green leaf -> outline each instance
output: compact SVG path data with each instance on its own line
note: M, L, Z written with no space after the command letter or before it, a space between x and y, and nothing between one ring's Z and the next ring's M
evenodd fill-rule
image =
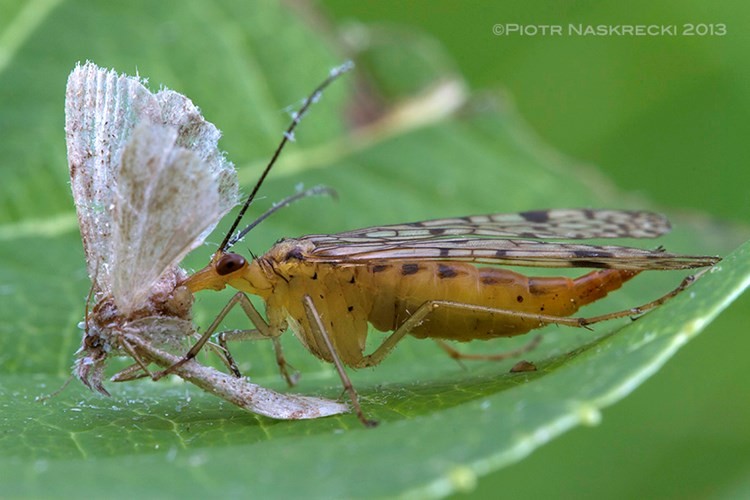
M598 422L600 409L627 395L747 287L750 274L749 246L741 247L679 297L639 320L598 325L594 331L546 328L542 345L526 356L540 369L536 372L509 374L513 362L456 365L429 341L406 339L380 367L351 373L367 414L381 421L378 429L364 429L352 415L304 422L279 422L251 415L178 381L143 381L109 386L114 398L105 400L76 384L42 404L34 399L57 388L65 379L81 337L78 329L88 284L67 178L62 115L65 79L78 59L149 77L154 89L163 84L189 96L225 134L221 145L238 166L245 188L252 183L288 121L283 108L300 100L342 58L297 14L262 2L253 6L227 0L213 3L139 2L108 6L95 2L31 2L20 8L5 6L0 65L0 109L1 189L0 246L0 344L0 468L7 479L0 486L2 496L195 496L209 494L275 496L437 496L472 487L477 476L516 461L571 427ZM621 196L592 170L579 167L541 145L500 95L476 96L458 113L440 115L461 100L461 86L447 63L426 65L443 86L414 88L387 53L400 49L401 65L414 60L445 61L431 44L399 45L397 37L363 55L364 64L353 78L337 83L304 120L293 144L263 190L267 204L293 191L296 184L327 184L339 190L341 200L308 199L268 220L245 243L255 254L263 251L279 237L471 213L510 211L556 206L644 207L644 202ZM682 217L664 244L673 251L722 253L738 240L732 232L714 229L705 219ZM346 108L360 114L365 106L351 100L357 80L374 81L399 103L378 126L351 131L342 118ZM332 368L314 359L291 338L284 339L289 361L303 374L296 392L338 397L341 384ZM653 272L585 311L592 315L645 303L679 284L681 275ZM270 347L260 342L237 346L236 355L254 381L283 391ZM206 326L232 292L198 296L196 323ZM477 352L499 352L524 344L530 337L461 347ZM206 245L188 258L187 267L203 266L214 247ZM246 327L238 316L227 326ZM371 347L384 337L373 331Z

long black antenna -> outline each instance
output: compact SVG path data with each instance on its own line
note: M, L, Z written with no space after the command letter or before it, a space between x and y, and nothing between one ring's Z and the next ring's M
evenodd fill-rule
M323 90L341 75L353 69L354 65L352 61L348 61L343 64L330 70L329 75L305 100L299 110L293 114L292 122L284 133L282 139L270 160L241 209L219 248L217 252L222 252L227 249L233 234L251 203L254 199L260 187L285 146L293 136L293 132L311 105L319 100Z
M237 235L230 239L224 250L228 250L239 241L248 233L265 219L280 209L290 205L301 199L312 196L328 195L337 200L337 194L335 190L326 186L316 186L314 187L291 195L276 203L270 208L242 230Z

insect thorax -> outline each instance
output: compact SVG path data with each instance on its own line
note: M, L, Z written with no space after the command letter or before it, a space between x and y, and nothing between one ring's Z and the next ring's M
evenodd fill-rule
M77 352L74 374L86 385L106 393L101 383L108 356L125 354L121 341L122 335L129 334L147 338L149 342L162 346L177 346L192 332L191 311L193 296L185 286L178 285L184 278L184 272L179 267L165 273L151 289L148 298L140 307L125 313L121 311L112 295L101 294L82 325L84 332L81 348Z

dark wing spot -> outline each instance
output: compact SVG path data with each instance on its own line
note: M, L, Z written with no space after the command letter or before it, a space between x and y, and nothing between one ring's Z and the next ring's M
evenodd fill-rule
M520 212L519 215L529 222L540 223L546 223L549 219L549 215L548 211L544 210L535 210L531 211Z
M604 262L591 261L585 260L576 260L576 267L595 268L600 268L607 269L612 266Z
M495 251L495 256L498 258L502 258L506 257L507 253L507 251L505 250L499 249Z
M457 276L457 272L453 267L443 264L439 264L438 269L438 276L441 278L451 278Z
M389 267L386 265L374 265L372 268L372 272L375 273L381 272L386 270Z
M419 270L419 265L417 264L412 263L410 264L403 264L401 270L401 274L404 276L411 275L417 273Z
M612 254L608 252L604 252L588 250L573 250L572 253L575 257L582 258L608 257L612 257Z
M440 235L444 234L445 230L444 229L436 228L432 228L428 230L431 235Z
M440 257L445 257L449 256L450 252L451 251L447 248L440 248L440 249L439 253Z
M499 282L500 281L493 277L489 276L482 276L480 279L481 283L485 285L495 285L499 283Z

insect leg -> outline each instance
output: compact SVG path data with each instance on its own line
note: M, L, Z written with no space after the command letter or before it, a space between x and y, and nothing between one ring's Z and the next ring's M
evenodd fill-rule
M354 364L357 368L377 365L386 357L397 343L409 332L427 319L428 315L439 308L449 308L472 311L478 314L487 314L504 315L538 321L539 327L551 324L556 324L566 326L588 328L589 325L608 320L626 317L638 316L663 304L683 291L706 271L693 275L688 276L673 290L655 300L637 307L593 317L563 317L522 312L448 301L426 301L371 354L363 357L359 363ZM522 350L530 348L528 344L520 349ZM531 349L536 341L531 340ZM453 354L442 346L453 358ZM454 350L461 357L467 357ZM493 359L492 354L486 359Z
M222 349L231 357L229 353L228 342L252 340L272 340L277 364L282 376L291 388L299 381L299 372L287 362L278 336L269 337L262 334L257 328L252 330L229 330L218 333L218 342Z
M152 377L151 373L147 371L144 371L140 363L137 362L121 370L111 377L111 381L116 382L123 382L135 380L146 377ZM217 354L224 364L231 370L234 361L231 356L231 353L224 347L209 341L206 345ZM200 335L196 333L195 336L200 339Z
M572 318L529 313L456 302L439 300L425 302L408 318L371 354L363 357L360 362L353 364L358 368L373 366L380 363L403 337L427 319L429 315L438 309L443 308L466 310L479 314L489 314L509 316L537 321L539 327L551 324L556 324L574 327L584 327L588 324L584 318Z
M154 380L158 380L152 372L148 369L147 364L138 354L133 346L123 337L119 339L121 345L126 352L134 359L136 363L115 374L111 379L116 382L133 380L147 376L152 378Z
M178 362L162 371L154 374L156 380L172 372L183 365L190 360L196 357L199 352L218 328L220 324L235 305L239 303L245 313L263 337L267 338L275 336L272 332L270 327L255 308L247 296L243 292L238 292L230 300L219 313L211 324L196 343L192 347ZM235 376L240 377L241 375L237 367L228 350L224 349L227 359L231 366L230 368Z
M626 317L630 317L634 319L651 310L663 304L683 291L699 278L706 270L699 273L685 277L677 287L661 297L640 306L620 311L616 311L598 316L587 318L579 318L581 322L581 326L586 326L603 321Z
M324 342L344 386L344 390L348 393L354 409L361 422L367 427L373 427L377 425L376 421L367 419L364 415L360 406L357 393L353 386L333 345L329 335L313 302L309 295L303 296L303 304L310 326L314 331Z
M439 339L434 339L437 345L453 359L460 362L461 359L485 361L500 361L511 358L517 357L536 348L541 341L542 335L536 335L533 339L522 346L516 349L511 350L495 354L467 354L459 351L444 341Z

